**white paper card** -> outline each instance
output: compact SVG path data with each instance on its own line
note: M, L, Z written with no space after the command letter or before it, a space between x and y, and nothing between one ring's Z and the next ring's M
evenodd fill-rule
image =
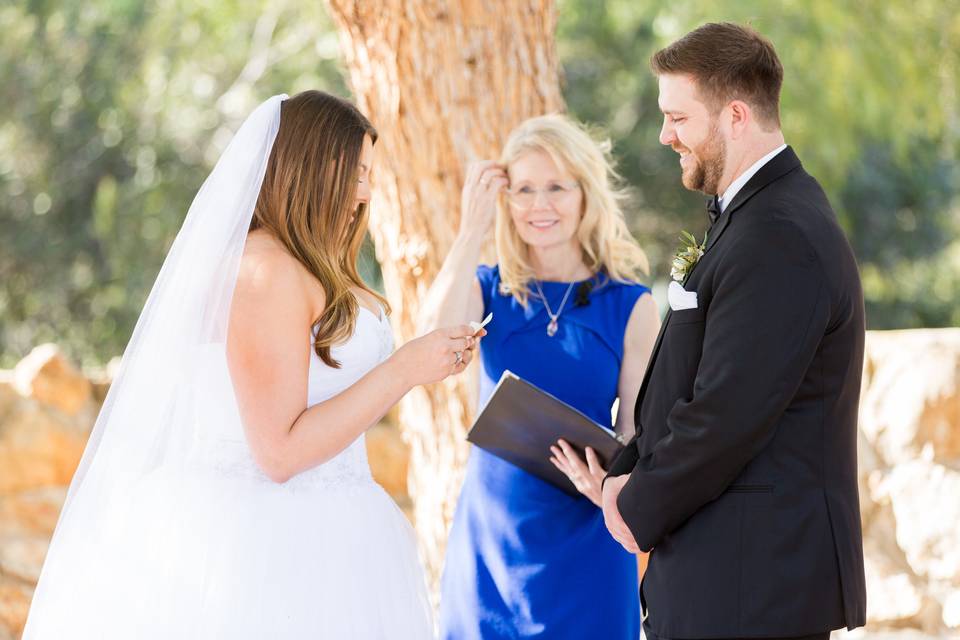
M475 334L484 327L491 321L493 317L493 313L491 312L484 318L482 322L478 323L474 321L472 321L469 323Z

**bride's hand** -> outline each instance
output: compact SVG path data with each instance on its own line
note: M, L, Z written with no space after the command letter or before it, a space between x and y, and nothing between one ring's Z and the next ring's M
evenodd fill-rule
M449 376L463 372L472 360L480 340L487 333L484 329L476 333L468 324L454 327L438 329L405 343L392 357L401 364L402 370L414 386L438 382Z
M602 507L602 485L606 472L601 465L593 449L589 447L585 448L586 464L572 446L561 438L556 445L550 447L553 455L550 459L553 464L570 479L578 491L599 507Z
M492 161L482 161L470 163L465 178L461 198L461 216L459 234L464 235L476 234L480 237L485 236L495 217L498 194L508 185L508 178L504 168Z

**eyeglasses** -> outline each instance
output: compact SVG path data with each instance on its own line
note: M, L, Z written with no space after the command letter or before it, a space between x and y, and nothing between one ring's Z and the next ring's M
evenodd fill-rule
M533 207L537 200L538 194L542 193L547 201L552 205L558 205L574 191L580 189L579 182L556 182L548 184L544 189L537 189L525 184L517 188L506 190L510 202L519 208L525 209Z

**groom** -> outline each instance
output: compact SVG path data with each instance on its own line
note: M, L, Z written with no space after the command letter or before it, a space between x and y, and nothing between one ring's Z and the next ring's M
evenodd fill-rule
M603 510L610 533L630 551L652 551L641 591L647 638L827 638L831 629L858 627L865 623L865 587L857 484L856 429L864 344L864 313L861 286L853 253L818 182L806 172L780 131L779 100L783 69L771 43L749 28L727 23L704 25L654 55L650 64L659 81L659 105L665 117L659 140L679 154L683 186L709 194L710 228L701 259L672 285L671 304L636 401L637 436L613 463L603 486Z

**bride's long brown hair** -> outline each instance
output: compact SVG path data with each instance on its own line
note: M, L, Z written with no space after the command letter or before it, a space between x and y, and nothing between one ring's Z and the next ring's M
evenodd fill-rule
M354 209L362 145L366 135L376 142L377 132L367 118L351 103L323 92L310 90L298 94L282 102L279 127L249 230L264 229L273 234L298 261L318 280L325 294L325 309L313 323L315 353L329 366L339 368L340 364L331 357L331 346L343 342L352 335L359 311L358 303L350 288L357 287L375 296L389 313L389 303L363 281L356 267L368 222L368 207L365 203Z

